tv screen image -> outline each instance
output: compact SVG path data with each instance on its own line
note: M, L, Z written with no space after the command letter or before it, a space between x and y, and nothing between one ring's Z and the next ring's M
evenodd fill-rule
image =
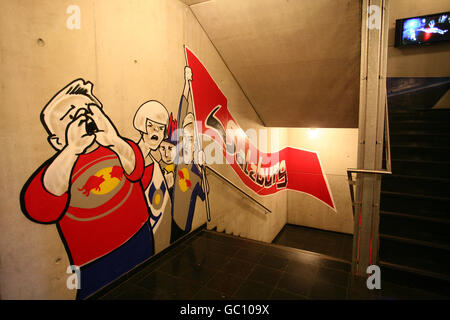
M396 41L398 46L412 45L417 44L423 44L450 40L450 14L448 12L439 14L415 17L405 19L397 20L398 35L399 37L401 34L401 41Z

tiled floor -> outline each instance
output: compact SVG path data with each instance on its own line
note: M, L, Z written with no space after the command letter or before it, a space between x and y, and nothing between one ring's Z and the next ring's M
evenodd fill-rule
M352 258L352 242L353 238L352 235L315 229L301 226L286 224L284 227L276 237L273 242L274 244L306 250L319 253L333 257L346 260L350 262Z
M127 299L190 300L245 300L280 299L284 300L325 299L386 299L411 298L411 291L396 287L373 294L363 284L351 290L350 263L343 260L334 259L296 249L264 243L204 230L197 233L175 245L162 254L122 278L112 285L95 295L92 299L123 300Z

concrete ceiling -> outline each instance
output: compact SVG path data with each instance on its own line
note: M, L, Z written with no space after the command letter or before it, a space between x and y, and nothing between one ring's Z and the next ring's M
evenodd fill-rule
M357 128L358 121L361 14L361 2L356 0L183 0L188 4L240 85L242 89L266 126L278 127Z

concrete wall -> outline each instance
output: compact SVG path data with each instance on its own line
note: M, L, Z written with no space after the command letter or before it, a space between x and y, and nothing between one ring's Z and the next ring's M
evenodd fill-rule
M208 225L208 229L216 228L217 231L266 242L271 242L287 222L287 191L282 191L273 195L263 196L259 196L243 183L233 169L228 165L219 165L211 166L214 168L236 185L259 202L271 210L270 213L247 197L213 174L209 175L208 181L214 183L218 186L218 192L211 192L210 197L211 211L214 213L211 221ZM287 130L282 128L265 128L261 126L256 122L248 122L243 124L239 124L244 131L250 129L257 130L267 130L268 141L261 146L260 150L264 152L274 152L279 151L280 147L286 145L287 139ZM252 143L256 146L260 146L259 141L253 140ZM230 111L233 115L233 109L237 110L229 104Z
M388 44L389 42L387 66L387 77L438 77L450 75L450 65L448 62L450 59L450 43L439 43L428 46L397 48L394 47L395 39L395 20L405 18L442 12L446 11L450 11L450 2L446 0L435 0L431 1L427 0L409 1L411 0L392 0L390 3L390 9L389 14L390 26Z
M188 7L178 0L117 0L75 1L81 10L81 28L72 30L65 26L70 15L65 11L74 1L30 0L2 1L0 11L1 85L2 115L0 122L2 128L1 143L3 155L0 160L1 193L0 270L0 295L2 299L74 299L75 292L66 288L68 258L55 225L41 225L28 220L20 211L19 194L25 182L35 169L55 153L47 141L47 135L39 120L40 112L52 96L65 85L76 78L83 78L94 83L94 94L102 101L104 109L122 136L137 140L139 135L132 125L133 116L140 105L151 98L163 103L170 112L177 113L179 99L183 88L185 59L183 45L185 44L197 54L229 100L229 109L244 130L262 128L258 118ZM287 193L283 192L271 197L265 197L260 200L274 212L267 216L247 200L240 200L236 192L229 190L219 181L210 178L210 197L213 221L207 227L259 240L271 241L286 222ZM206 221L204 203L197 201L193 229ZM239 184L236 175L227 167L216 168Z
M330 187L336 210L331 209L330 207L314 198L309 195L293 191L288 191L288 208L287 223L327 230L351 234L353 233L353 216L350 197L350 193L347 178L347 168L356 168L358 129L342 129L324 128L316 129L315 133L311 135L311 130L307 128L288 128L288 142L290 146L318 152L321 164L329 186Z

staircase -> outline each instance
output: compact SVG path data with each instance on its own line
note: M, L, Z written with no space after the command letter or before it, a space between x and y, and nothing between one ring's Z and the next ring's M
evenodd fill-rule
M380 210L380 247L379 254L383 280L405 286L419 289L450 297L450 109L415 109L389 105L389 112L392 166L392 175L385 175L382 180Z

